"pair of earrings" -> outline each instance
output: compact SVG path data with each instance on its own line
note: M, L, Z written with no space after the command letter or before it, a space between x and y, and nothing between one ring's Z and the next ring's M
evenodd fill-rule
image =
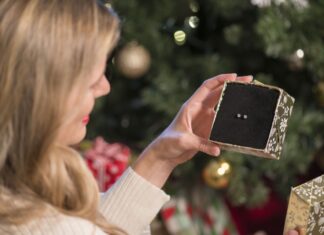
M246 114L243 115L239 113L237 115L236 113L236 118L246 120L248 117L248 115Z

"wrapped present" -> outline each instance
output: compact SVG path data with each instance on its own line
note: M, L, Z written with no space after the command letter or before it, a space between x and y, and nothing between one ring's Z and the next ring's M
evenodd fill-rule
M101 137L97 137L92 143L90 148L86 150L83 154L88 165L93 174L97 181L101 192L105 191L114 183L115 183L125 170L127 168L130 157L130 149L126 146L119 143L113 143L109 144Z
M256 81L249 83L245 83L237 81L227 81L224 85L220 99L216 108L216 113L211 134L210 139L219 145L222 149L234 151L252 155L264 157L272 159L279 159L282 149L285 137L288 121L291 115L294 102L294 98L289 95L282 89L277 87L266 85Z
M174 197L164 205L161 211L161 216L166 228L170 235L236 235L238 234L234 223L231 218L229 211L223 199L218 194L208 193L202 197L208 197L208 203L199 203L199 205L195 205L186 198L182 196L178 197Z
M168 231L170 235L197 235L197 231L192 222L190 207L185 198L181 197L179 198L173 198L165 204L161 211L161 215Z
M299 186L292 188L285 222L284 233L291 229L298 227L304 231L306 231L306 235L317 235L324 234L324 174Z

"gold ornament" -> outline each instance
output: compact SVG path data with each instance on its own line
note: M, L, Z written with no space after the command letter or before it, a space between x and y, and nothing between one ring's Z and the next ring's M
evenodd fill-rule
M144 75L148 70L150 66L151 62L151 58L149 53L146 48L145 48L141 45L140 45L136 42L129 42L125 47L121 49L117 55L116 60L116 65L119 71L125 76L129 78L134 79L138 78Z
M322 107L324 107L324 82L319 82L315 89L316 97L318 104Z
M203 177L207 185L214 188L219 189L225 188L228 185L232 169L229 163L223 160L213 160L207 165L203 171Z

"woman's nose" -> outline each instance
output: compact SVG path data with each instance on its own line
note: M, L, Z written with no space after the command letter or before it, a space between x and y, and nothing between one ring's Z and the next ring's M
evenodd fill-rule
M111 87L109 82L106 76L103 76L96 88L95 95L96 98L98 98L102 96L106 95L110 93Z

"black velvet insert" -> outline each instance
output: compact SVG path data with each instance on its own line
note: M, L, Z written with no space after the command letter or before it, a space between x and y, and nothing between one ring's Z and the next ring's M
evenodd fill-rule
M215 141L260 149L264 149L266 146L275 112L276 106L280 93L278 90L263 87L250 84L228 83L219 109L216 118L212 131L210 139ZM247 119L244 119L244 115L247 115Z

